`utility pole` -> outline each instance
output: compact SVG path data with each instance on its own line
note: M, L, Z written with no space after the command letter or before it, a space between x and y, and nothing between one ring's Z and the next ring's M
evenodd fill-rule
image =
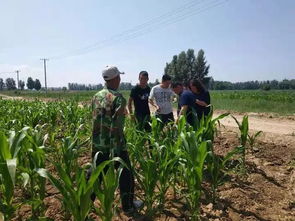
M39 60L43 60L44 64L44 68L45 82L45 90L47 94L47 84L46 71L46 61L50 60L48 59L44 58Z
M19 90L19 72L21 71L17 70L15 71L17 74L17 87Z

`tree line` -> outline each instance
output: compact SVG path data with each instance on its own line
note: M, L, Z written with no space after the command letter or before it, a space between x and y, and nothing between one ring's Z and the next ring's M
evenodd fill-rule
M215 90L251 90L264 89L262 90L279 89L283 90L290 89L295 89L295 79L287 80L287 79L280 81L275 80L269 81L250 81L233 83L228 81L216 81L211 77L208 76L210 67L207 63L204 50L200 49L196 56L193 49L188 49L187 52L183 51L177 55L174 55L171 62L167 63L164 69L164 73L172 76L174 81L180 82L185 84L191 79L198 79L202 81L208 89Z
M8 78L4 81L1 77L0 80L0 90L13 90L17 89L16 81L12 78ZM29 77L26 84L27 88L31 90L34 89L38 91L42 88L41 83L39 79L34 80L30 77ZM25 84L25 82L21 80L19 80L19 84L18 85L19 89L24 90Z
M68 83L68 89L71 90L101 90L104 86L101 84L94 85L90 84L86 84L72 83ZM120 85L120 90L130 90L135 86L128 82L121 82ZM156 85L159 84L159 80L157 78L155 82L151 82L150 81L149 86L152 87Z
M206 87L212 90L254 90L261 89L266 90L275 89L279 89L283 90L288 89L295 89L295 79L287 80L287 79L280 81L275 80L269 81L254 81L240 82L234 83L227 81L215 81L212 77L208 76L210 68L210 65L207 63L204 50L200 49L196 56L194 49L188 49L187 52L183 51L178 54L173 56L171 61L166 63L164 70L164 74L168 74L172 76L173 81L182 83L187 84L190 79L198 79L202 81ZM103 88L103 84L98 84L96 85L90 84L68 83L68 90L99 90ZM10 90L12 89L16 89L16 85L13 78L7 78L5 82L0 77L0 90L6 89ZM29 77L26 84L28 89L32 89L41 90L41 83L37 78L35 81L30 77ZM126 82L122 82L120 85L120 90L130 90L134 86L130 83ZM157 78L155 82L150 82L148 86L152 87L155 85L159 84L159 80ZM19 81L19 88L23 90L25 85L24 81ZM67 88L63 87L63 91Z
M254 81L238 82L234 83L226 81L214 81L213 79L211 80L209 89L214 90L255 90L259 89L266 90L282 90L295 89L295 79L293 79L289 80L285 79L281 81L274 80L270 81L269 80L265 81Z

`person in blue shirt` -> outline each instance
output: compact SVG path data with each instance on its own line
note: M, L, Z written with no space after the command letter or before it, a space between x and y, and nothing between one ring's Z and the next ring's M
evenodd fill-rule
M189 87L188 89L180 88L178 83L173 83L172 87L175 93L179 95L178 112L179 112L178 116L184 115L186 118L187 124L188 122L191 126L195 127L197 122L201 119L203 115L206 116L209 114L211 105L210 104L210 94L205 88L203 84L200 80L196 79L194 79L189 82Z
M189 124L192 126L194 126L197 121L197 117L196 113L197 111L196 106L197 108L196 99L196 95L189 90L182 90L184 91L180 94L179 101L180 110L178 116L184 115L188 124Z
M202 82L198 79L194 79L190 81L190 88L191 92L195 95L195 102L196 106L195 106L198 119L200 120L204 114L205 118L209 113L211 109L211 101L209 91L207 90L206 89Z

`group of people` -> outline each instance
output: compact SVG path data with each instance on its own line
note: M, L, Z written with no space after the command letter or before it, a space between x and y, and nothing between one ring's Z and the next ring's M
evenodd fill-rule
M134 199L134 179L126 146L126 141L123 132L125 116L127 112L126 108L127 104L126 100L118 90L121 79L120 75L124 74L124 72L120 72L116 66L106 66L102 72L102 76L105 81L105 87L94 95L92 102L93 130L92 131L92 154L93 158L98 153L96 164L99 164L107 160L112 156L117 156L121 158L127 166L123 168L119 182L119 186L123 211L127 213L133 213L138 207L142 206L142 202ZM187 86L177 82L172 82L172 77L164 73L160 84L150 88L148 85L149 76L147 71L141 71L139 74L139 83L131 90L130 97L128 101L128 110L131 117L137 121L139 129L150 131L150 123L151 116L150 105L154 107L156 117L159 118L164 125L175 120L174 118L172 100L178 97L178 103L177 120L180 115L184 115L188 123L192 125L204 115L208 114L210 110L210 96L200 80L191 80Z
M148 84L148 73L142 70L139 74L139 82L131 91L128 103L128 108L130 116L135 116L139 126L148 131L151 111L150 111L149 104L155 108L155 116L160 119L163 124L167 124L169 122L174 121L173 106L172 104L173 100L178 99L177 119L182 115L184 115L188 123L193 126L204 116L208 115L210 111L210 97L209 93L205 88L203 84L200 80L194 79L189 82L185 85L179 82L172 82L172 77L164 73L160 84L155 86L151 90ZM135 109L133 113L132 106L134 105Z

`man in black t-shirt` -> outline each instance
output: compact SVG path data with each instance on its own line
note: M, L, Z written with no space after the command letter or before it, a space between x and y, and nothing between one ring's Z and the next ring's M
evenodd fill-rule
M132 103L134 103L134 105L135 109L134 114L137 120L139 128L142 129L146 129L144 130L150 131L150 124L149 126L150 118L150 111L148 101L150 93L150 88L147 83L149 79L148 77L148 73L145 71L141 71L139 74L139 84L132 88L130 95L130 97L128 103L128 109L131 116L133 114L132 107Z

